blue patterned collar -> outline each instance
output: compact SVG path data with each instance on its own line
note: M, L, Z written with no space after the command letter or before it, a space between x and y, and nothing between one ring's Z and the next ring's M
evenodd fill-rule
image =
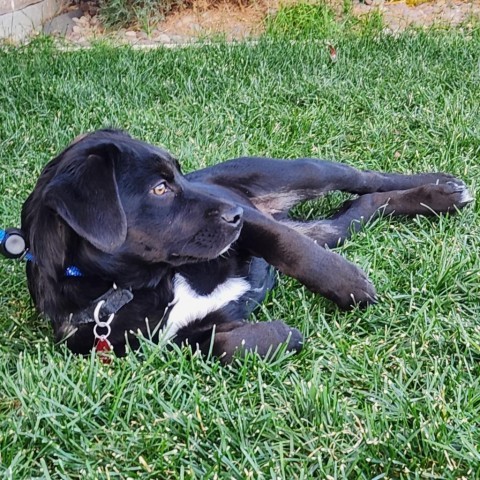
M19 229L13 228L9 228L5 230L0 229L0 253L7 258L30 261L31 262L35 262L35 256L31 253L26 245L26 243L23 232ZM66 277L81 277L83 275L79 268L75 266L69 266L65 268L64 273Z

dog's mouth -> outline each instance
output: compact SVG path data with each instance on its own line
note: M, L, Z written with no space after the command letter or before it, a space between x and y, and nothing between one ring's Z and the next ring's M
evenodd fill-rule
M194 256L190 255L185 255L176 253L172 253L169 258L168 261L174 265L180 265L188 263L195 263L212 260L219 257L224 254L231 248L231 244L226 247L219 253L216 255Z
M222 250L220 251L221 252L217 255L220 256L224 254L227 253L227 252L230 248L232 246L233 242L228 245Z
M180 265L186 263L195 263L212 260L221 256L227 253L235 242L237 241L240 235L240 228L232 240L231 238L229 243L221 249L210 249L209 253L196 255L186 254L175 252L169 255L169 262L176 265Z

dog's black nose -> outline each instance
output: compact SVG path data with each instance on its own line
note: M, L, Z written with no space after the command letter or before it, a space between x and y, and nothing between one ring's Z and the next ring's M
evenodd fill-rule
M243 210L241 207L235 206L236 207L231 207L222 211L220 215L221 215L222 220L223 220L231 225L236 227L240 222L242 218L243 214Z

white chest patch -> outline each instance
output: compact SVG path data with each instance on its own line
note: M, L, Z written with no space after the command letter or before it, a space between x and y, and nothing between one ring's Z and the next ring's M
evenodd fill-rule
M244 278L231 278L219 285L209 295L199 295L193 290L184 277L177 273L174 277L174 298L167 308L171 310L170 311L164 331L164 338L168 339L172 337L180 330L195 320L203 318L208 314L225 306L229 303L237 300L249 290L251 286Z

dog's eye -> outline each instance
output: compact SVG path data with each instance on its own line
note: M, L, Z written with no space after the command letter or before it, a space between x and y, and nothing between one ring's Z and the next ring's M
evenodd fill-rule
M155 195L160 196L164 195L167 191L168 189L166 183L167 182L161 182L152 189L152 193Z

